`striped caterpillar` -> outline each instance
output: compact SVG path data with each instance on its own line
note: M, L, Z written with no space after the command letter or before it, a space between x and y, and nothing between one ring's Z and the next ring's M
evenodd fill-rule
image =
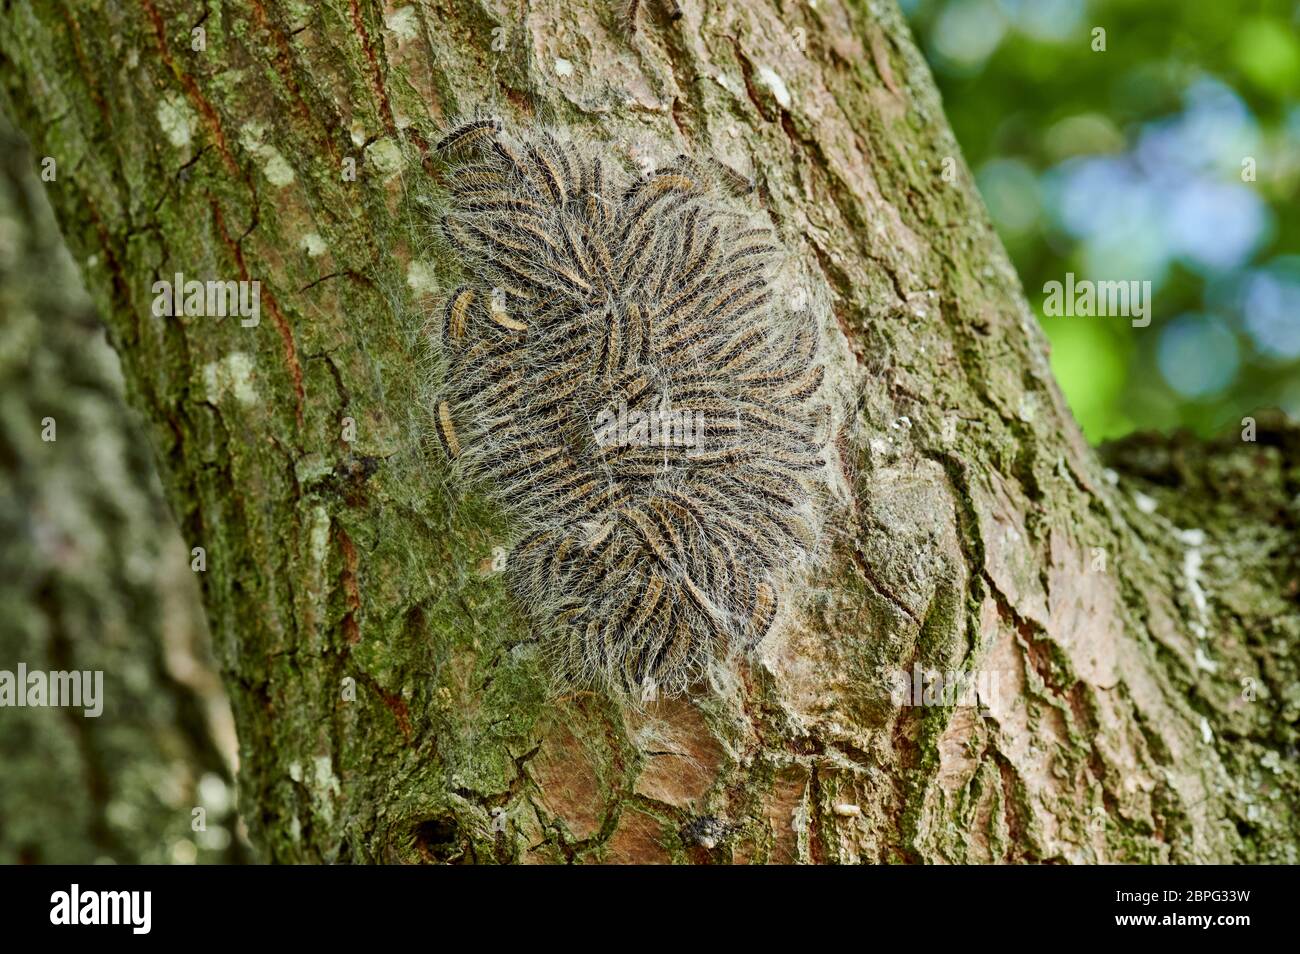
M496 119L480 119L449 130L436 147L446 160L447 208L438 225L467 278L446 299L438 335L441 373L433 406L433 428L455 471L504 508L516 536L506 566L508 588L537 624L561 682L650 695L686 691L708 664L757 644L774 624L793 565L812 552L821 533L830 411L819 398L824 383L814 314L784 308L774 274L784 252L772 232L738 204L737 176L684 155L645 176L545 132L511 136Z

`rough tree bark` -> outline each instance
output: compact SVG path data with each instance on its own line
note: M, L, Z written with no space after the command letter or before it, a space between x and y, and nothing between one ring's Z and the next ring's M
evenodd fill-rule
M928 72L894 3L685 2L676 22L662 3L643 2L634 33L617 6L592 0L276 3L10 3L0 19L0 65L8 108L61 175L48 190L122 359L130 398L148 419L167 494L189 544L208 548L205 598L239 730L241 810L260 849L273 861L1120 861L1297 860L1298 435L1286 423L1261 424L1257 443L1135 439L1110 452L1112 472L1084 442L1049 374L1044 340L965 171L947 183L943 159L959 155ZM757 176L762 201L788 244L820 269L834 295L829 360L858 396L846 442L854 494L831 556L791 628L770 638L732 686L635 712L593 693L548 697L532 638L491 569L500 533L492 515L446 486L420 411L420 324L454 275L426 241L422 199L439 187L431 145L445 120L481 106L516 124L551 123L624 149L636 141L713 154ZM262 282L262 324L151 315L152 283L175 274ZM985 706L902 707L890 696L891 675L917 666L999 673Z

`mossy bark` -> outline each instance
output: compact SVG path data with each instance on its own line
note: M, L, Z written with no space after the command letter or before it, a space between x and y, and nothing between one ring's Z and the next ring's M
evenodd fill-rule
M1297 860L1297 436L1285 423L1260 427L1260 440L1201 447L1143 437L1113 451L1111 473L1083 440L1049 374L1044 341L962 163L929 74L894 4L690 3L676 22L662 3L643 2L635 31L607 2L175 3L9 4L0 23L5 101L37 148L64 171L48 190L122 360L130 398L148 420L164 484L187 541L207 547L206 604L239 729L241 810L261 851L272 861L1134 861ZM495 516L451 485L426 440L424 318L456 274L428 239L427 199L440 189L432 143L445 122L479 109L629 149L706 152L757 176L761 200L787 244L825 276L835 311L827 359L854 400L843 444L851 493L826 562L790 624L714 691L637 710L597 694L550 695L532 635L506 597L493 557L503 540ZM261 281L262 323L153 315L154 281L187 278ZM902 706L890 693L895 675L918 667L999 674L982 705Z

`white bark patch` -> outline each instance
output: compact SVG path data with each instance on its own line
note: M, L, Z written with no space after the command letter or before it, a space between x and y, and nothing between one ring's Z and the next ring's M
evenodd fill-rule
M340 781L333 771L331 760L328 756L316 756L314 760L315 775L311 787L321 814L328 822L332 823L334 816L334 801L341 793Z
M1205 541L1205 533L1200 529L1178 530L1178 537L1188 548L1184 554L1183 569L1185 583L1197 614L1197 620L1192 622L1192 629L1197 637L1203 639L1207 634L1208 612L1208 601L1200 580L1204 557L1200 549Z
M1154 513L1157 508L1157 501L1151 497L1136 490L1133 495L1135 503L1141 512L1148 515Z
M779 105L784 109L789 109L792 102L791 94L783 79L769 67L760 67L757 74L760 81L769 88Z
M233 395L238 403L247 407L258 403L259 397L253 382L253 376L255 365L251 356L244 352L233 352L220 360L206 364L202 371L207 399L214 404L218 404L225 395Z
M273 146L265 146L262 156L264 161L263 168L264 175L271 184L278 187L283 187L293 182L295 177L292 169L282 155Z
M564 78L572 76L574 71L572 63L566 59L561 58L557 58L554 63L554 68L557 75Z
M440 287L434 268L429 262L414 259L407 267L407 283L410 288L419 295L434 295L439 291Z
M366 159L386 180L399 172L403 163L402 155L399 148L391 138L385 138L372 143L366 150Z
M241 146L255 156L260 163L264 175L273 186L284 187L293 182L295 178L294 171L281 153L273 146L264 142L265 128L257 123L248 123L240 128L239 139Z
M178 149L184 149L190 146L197 121L197 115L181 95L166 98L159 103L156 114L160 127L170 143Z
M392 32L403 42L418 37L419 25L415 10L413 6L408 5L397 9L387 14L384 18L385 27Z
M309 537L311 554L313 562L318 565L324 565L328 550L330 527L330 515L324 506L318 506L313 509L313 519Z
M322 237L317 233L312 233L305 235L299 242L299 247L305 250L309 257L317 257L323 254L328 248Z

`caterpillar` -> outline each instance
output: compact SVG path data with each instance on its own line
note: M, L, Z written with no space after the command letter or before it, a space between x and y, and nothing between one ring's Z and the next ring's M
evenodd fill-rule
M539 629L553 672L562 683L636 694L687 692L710 665L757 645L772 628L789 596L791 566L814 551L823 529L829 431L816 314L784 308L776 270L786 253L770 224L757 225L733 177L708 174L712 162L681 156L657 172L638 176L611 157L552 133L511 132L497 119L481 119L450 130L438 144L446 165L447 200L437 228L465 277L442 307L440 378L433 387L434 431L453 471L502 507L514 536L505 568L508 590Z

